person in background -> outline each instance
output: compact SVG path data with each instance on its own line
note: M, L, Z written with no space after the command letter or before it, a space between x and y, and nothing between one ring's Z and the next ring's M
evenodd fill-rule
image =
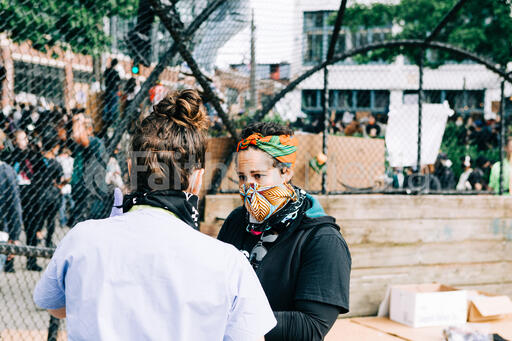
M10 152L7 161L14 169L17 175L17 183L19 187L25 233L26 235L26 244L32 246L36 246L41 238L37 233L39 217L45 207L40 205L41 203L34 180L37 175L38 171L37 165L40 165L40 154L34 151L29 144L27 134L22 130L15 131L15 148ZM42 269L37 263L35 257L27 257L26 269L30 271L41 271Z
M400 189L404 188L405 182L404 170L400 167L393 167L392 172L392 187L396 189Z
M362 134L362 129L358 121L354 115L354 118L346 127L344 131L345 136L352 136Z
M122 191L124 191L124 185L120 166L118 161L115 157L119 154L119 150L117 147L114 151L114 155L110 157L107 165L106 176L106 184L114 186L118 188Z
M474 171L470 175L468 179L471 185L473 190L480 191L486 191L489 189L488 183L491 166L491 162L484 156L480 156L476 159Z
M70 215L69 226L73 226L77 223L86 219L99 219L107 217L109 213L110 205L107 204L110 200L107 186L105 182L107 163L105 148L103 142L93 134L93 123L91 118L80 113L73 115L72 137L68 143L74 159L72 179L71 178L72 194L72 198L75 203Z
M454 190L456 185L455 180L455 176L451 168L452 162L445 153L439 153L438 157L434 166L434 175L439 182L440 186L439 190ZM435 187L432 189L436 189Z
M63 148L60 153L56 158L57 162L61 165L63 172L63 177L61 189L61 204L59 210L59 218L60 226L63 227L67 225L68 219L68 210L72 210L74 206L74 202L71 195L72 191L72 188L70 183L73 171L74 158L71 155L71 151L67 148Z
M379 124L376 121L375 117L372 115L371 114L368 118L368 124L367 124L365 129L366 131L366 133L369 137L374 138L379 137L381 132L381 128Z
M201 188L206 155L208 120L198 92L194 90L185 90L166 96L137 128L131 144L131 181L133 192L125 198L123 206L124 214L101 220L89 220L76 225L62 240L34 291L34 302L58 318L66 318L67 334L70 340L188 340L192 341L231 340L256 341L275 326L276 322L261 286L249 263L239 251L198 231L198 194Z
M24 107L21 118L18 125L21 130L28 131L32 131L34 130L38 120L39 120L39 114L36 109L34 105L29 105Z
M136 78L130 78L126 83L123 93L123 111L126 109L133 100L140 89L140 87Z
M463 172L460 177L456 187L456 190L461 191L472 190L473 188L470 182L469 183L469 178L473 170L471 167L472 162L470 156L466 155L461 160Z
M493 147L493 135L490 127L486 125L485 121L479 120L474 121L474 128L469 137L469 143L477 146L477 151L485 151Z
M100 137L105 136L107 130L111 125L118 117L119 113L119 93L121 80L118 71L115 69L118 64L118 60L114 58L111 60L110 67L106 69L104 73L105 85L104 101L103 116L103 125L102 132Z
M502 184L503 194L510 195L511 191L510 186L512 183L510 180L510 165L512 161L512 138L508 138L505 150L506 154L506 158L503 162L503 167L501 167L501 162L497 162L492 165L489 181L489 190L499 194L500 188L500 178L501 168L503 168L503 173L502 177L503 181Z
M272 122L251 124L243 130L237 150L237 169L243 206L236 209L228 216L219 233L218 239L235 246L249 259L263 287L278 322L276 327L265 336L265 341L303 341L322 340L333 325L339 314L349 312L349 286L351 266L351 256L347 245L334 218L326 215L317 200L302 189L291 184L297 152L298 142L291 129Z
M149 92L149 96L151 104L154 105L158 104L165 96L167 93L167 88L162 84L160 80L157 80L152 88L150 88Z
M21 202L19 190L17 183L17 175L13 168L10 166L0 158L0 191L1 195L0 202L0 231L7 233L7 242L13 244L20 244L19 239L22 227L22 215ZM11 272L9 273L15 272L14 265L14 255L0 255L0 271ZM6 136L2 130L0 130L0 152L4 150L4 144L6 140Z
M37 199L41 208L41 211L34 220L36 232L40 233L45 225L47 231L45 239L45 247L54 247L52 237L55 230L55 219L58 213L62 198L60 188L62 187L63 175L62 167L56 159L60 147L58 137L53 127L47 127L41 139L42 143L40 162L36 166L37 171L34 177L34 186L36 187Z

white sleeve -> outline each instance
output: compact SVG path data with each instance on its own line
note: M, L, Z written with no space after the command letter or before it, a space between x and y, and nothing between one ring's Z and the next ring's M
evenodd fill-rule
M58 309L66 306L65 287L65 278L70 264L69 260L72 259L72 253L76 246L76 239L75 235L79 232L79 227L84 223L80 223L70 230L60 242L51 259L45 271L38 282L33 293L33 299L37 306L44 309Z
M275 327L277 322L259 280L251 266L245 257L237 251L240 258L235 262L237 271L233 272L232 279L235 283L234 287L236 291L234 297L229 315L225 335L223 341L258 340Z

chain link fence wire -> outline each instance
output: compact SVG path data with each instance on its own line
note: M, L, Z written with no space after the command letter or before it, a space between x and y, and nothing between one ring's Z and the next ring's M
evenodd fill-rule
M127 164L130 137L135 126L170 91L193 87L201 89L211 124L203 193L237 193L238 185L233 149L242 129L254 121L276 121L294 128L300 143L293 183L313 193L472 194L509 192L506 139L509 135L512 87L505 67L509 50L484 44L485 40L501 46L501 36L490 28L511 26L509 1L487 1L493 11L482 13L469 1L438 0L431 13L412 33L407 21L417 5L408 0L370 5L356 1L333 1L323 4L307 1L196 0L192 1L125 0L108 1L0 0L0 231L0 243L47 247L51 251L0 247L0 295L4 309L0 313L0 340L31 340L65 338L63 321L59 326L33 304L31 293L55 246L70 228L84 219L108 217L114 186L129 192ZM471 45L461 30L469 24L481 29Z

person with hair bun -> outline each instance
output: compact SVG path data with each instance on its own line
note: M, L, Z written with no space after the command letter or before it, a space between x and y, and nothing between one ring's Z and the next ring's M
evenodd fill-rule
M218 236L219 240L232 244L246 255L255 270L277 319L277 326L265 336L265 341L302 341L323 340L340 313L347 313L349 308L349 288L351 265L351 256L347 245L334 218L326 215L316 199L291 183L294 172L298 143L291 129L275 123L253 123L242 131L242 138L237 147L237 166L242 206L234 210L225 221Z
M66 319L69 340L257 340L274 327L276 321L262 288L248 261L237 249L197 231L197 195L201 187L205 161L207 117L198 92L194 90L184 90L167 95L138 126L132 140L132 153L130 170L132 193L126 196L122 206L123 214L100 220L90 220L77 224L62 240L34 292L34 300L38 306L47 309L53 316Z

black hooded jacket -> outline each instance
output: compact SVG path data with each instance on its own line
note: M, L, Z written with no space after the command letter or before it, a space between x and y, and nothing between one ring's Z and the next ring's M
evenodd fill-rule
M346 243L341 235L333 217L316 215L312 217L308 210L314 205L309 197L305 202L305 213L301 214L287 229L282 232L274 243L266 246L269 250L255 271L260 281L278 321L278 325L266 336L266 340L321 340L332 326L338 314L349 312L349 287L351 264L351 257ZM244 253L249 254L260 238L247 232L248 216L245 207L239 207L232 212L226 220L218 236L219 240L232 244ZM313 321L312 326L304 325L308 319ZM302 312L308 316L296 316Z

